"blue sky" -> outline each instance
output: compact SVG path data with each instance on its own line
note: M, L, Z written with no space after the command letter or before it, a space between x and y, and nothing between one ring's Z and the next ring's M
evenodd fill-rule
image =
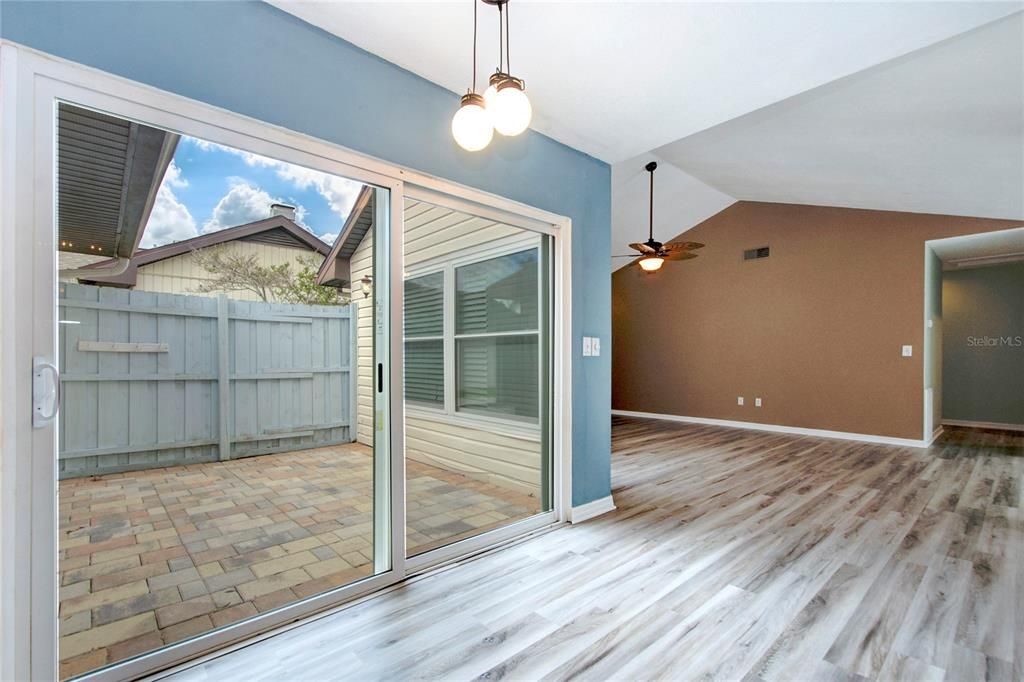
M163 179L154 208L144 232L141 247L147 248L177 241L268 217L270 203L285 203L297 207L297 221L330 245L339 233L361 187L360 183L269 158L182 135L171 164Z

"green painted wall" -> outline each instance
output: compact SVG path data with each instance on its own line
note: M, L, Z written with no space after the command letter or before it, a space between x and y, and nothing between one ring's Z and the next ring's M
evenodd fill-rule
M944 419L1024 425L1024 262L966 270L945 272L942 285L943 353L942 374Z

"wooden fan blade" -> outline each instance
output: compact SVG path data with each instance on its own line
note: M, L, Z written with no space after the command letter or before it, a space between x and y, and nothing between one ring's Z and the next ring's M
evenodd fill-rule
M688 251L673 251L664 255L665 260L674 261L691 259L695 258L699 255Z
M671 242L664 245L662 250L671 251L686 251L699 249L704 247L705 245L701 243L685 241L687 242Z
M613 255L610 257L615 258L637 258L642 257L635 254L620 254L618 255Z
M631 243L627 246L643 254L655 253L654 249L646 244L640 243Z

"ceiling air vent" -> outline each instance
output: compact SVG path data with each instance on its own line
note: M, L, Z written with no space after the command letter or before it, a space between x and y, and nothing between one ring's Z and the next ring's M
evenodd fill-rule
M752 260L766 258L770 256L769 246L767 246L746 250L745 249L743 256L745 260Z

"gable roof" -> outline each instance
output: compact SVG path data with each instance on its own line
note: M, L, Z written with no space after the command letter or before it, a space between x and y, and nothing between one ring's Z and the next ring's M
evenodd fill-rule
M131 287L135 285L139 267L232 241L253 241L308 249L326 256L331 251L329 246L310 232L284 216L275 215L265 219L201 235L190 239L136 252L131 258L128 268L121 275L95 278L79 277L79 281L85 283L91 282L122 287ZM110 267L114 262L112 258L89 265L86 269Z
M317 275L317 284L338 287L350 284L349 260L373 224L374 214L374 188L364 184L342 230L320 268Z

